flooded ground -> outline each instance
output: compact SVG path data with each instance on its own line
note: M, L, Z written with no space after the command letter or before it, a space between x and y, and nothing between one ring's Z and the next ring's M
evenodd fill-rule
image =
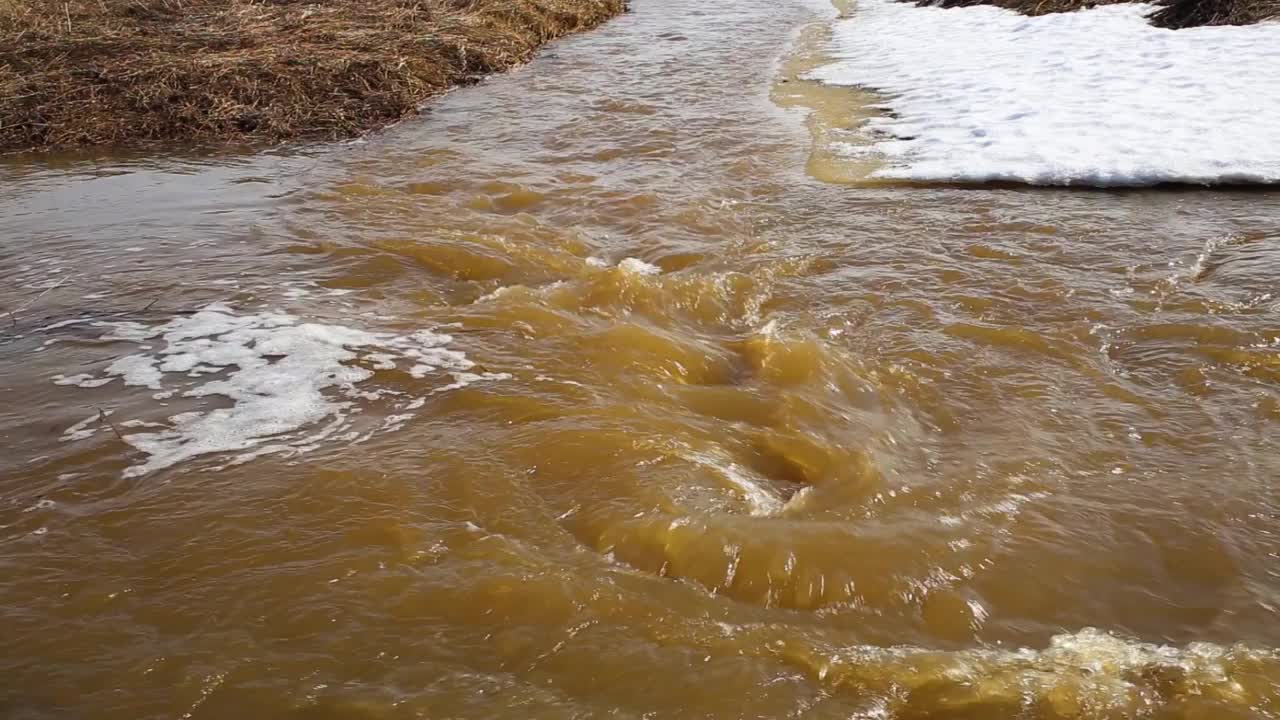
M1175 190L1113 192L869 185L827 149L848 136L866 98L796 79L816 63L834 10L798 2L637 0L633 14L552 47L532 66L442 99L426 116L359 144L253 156L14 159L0 169L0 443L0 707L7 718L1198 718L1280 718L1279 503L1271 484L1280 473L1280 192Z

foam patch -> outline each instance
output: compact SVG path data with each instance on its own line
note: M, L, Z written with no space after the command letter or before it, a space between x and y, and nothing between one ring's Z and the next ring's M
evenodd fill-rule
M124 441L147 457L126 470L125 476L145 475L206 454L233 453L229 463L235 464L268 454L294 455L314 449L327 439L361 442L374 432L398 430L425 402L425 396L482 381L505 379L509 375L472 372L476 365L462 352L449 347L453 337L425 330L406 335L372 332L336 325L308 322L281 312L238 314L225 304L212 304L191 315L153 326L130 322L98 322L93 325L107 329L102 339L136 344L143 352L119 357L97 375L55 376L54 383L95 389L118 379L125 385L153 390L153 398L223 398L231 406L178 413L153 430L151 424L123 423L122 427L149 427L147 431L122 434ZM418 381L439 374L450 380L417 395L376 385L373 379L378 371L402 373ZM351 429L351 416L379 400L395 414L379 428L363 435ZM67 430L65 442L93 436L91 417Z

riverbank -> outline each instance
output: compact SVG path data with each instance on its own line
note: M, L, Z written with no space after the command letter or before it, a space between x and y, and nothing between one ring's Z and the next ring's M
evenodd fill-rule
M1280 18L1280 0L1156 0L1157 9L1148 16L1149 23L1158 27L1177 29L1205 26L1234 25L1247 25ZM916 4L948 8L990 5L1016 11L1022 14L1034 16L1087 9L1107 5L1129 3L1133 0L914 0Z
M348 138L413 115L425 99L527 61L538 47L558 37L595 26L626 10L626 0L324 0L307 3L262 3L251 0L76 0L51 4L43 0L0 0L0 152L92 145L143 145L156 142L213 143Z

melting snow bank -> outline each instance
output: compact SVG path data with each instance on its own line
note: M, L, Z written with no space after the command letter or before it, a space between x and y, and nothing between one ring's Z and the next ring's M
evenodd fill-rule
M886 165L872 176L902 180L965 182L1013 181L1041 185L1141 186L1162 183L1280 183L1280 23L1168 30L1152 27L1144 18L1155 6L1144 4L1115 5L1030 18L996 7L941 9L888 0L859 0L854 16L837 24L833 44L838 62L815 70L809 78L832 84L866 87L885 95L892 115L867 123L875 141L868 147L848 147L852 154L880 154Z
M108 329L102 340L136 343L144 352L119 357L99 375L55 376L55 383L95 389L118 378L126 385L153 389L155 399L220 397L232 402L230 407L185 412L169 417L165 423L124 422L121 427L150 427L152 431L123 434L124 441L147 455L147 460L126 470L126 477L147 474L208 453L236 452L232 464L269 454L296 454L313 449L326 438L360 443L374 432L396 430L425 404L425 395L483 380L506 379L507 374L473 374L474 363L462 352L448 348L452 337L423 330L404 336L309 322L277 311L238 315L226 305L212 304L191 315L150 327L135 322L100 322L93 325ZM447 374L453 382L416 394L371 384L376 371L400 372L418 381L439 373ZM398 413L388 416L379 428L363 434L351 428L350 416L361 411L360 403L387 399ZM89 418L67 430L63 441L80 440L92 435Z

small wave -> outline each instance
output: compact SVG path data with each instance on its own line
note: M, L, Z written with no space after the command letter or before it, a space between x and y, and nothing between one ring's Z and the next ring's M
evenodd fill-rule
M694 453L687 458L713 470L730 484L746 505L749 514L755 516L767 516L776 514L784 508L784 502L766 488L764 482L754 477L753 473L728 459L708 453Z
M969 717L965 712L984 711L984 717L1165 717L1157 712L1194 700L1206 710L1258 709L1275 706L1274 683L1280 670L1280 659L1271 651L1198 642L1180 648L1131 641L1092 627L1073 633L1054 636L1046 648L1009 650L982 648L953 652L913 648L853 648L819 662L814 668L818 675L839 685L869 690L882 700L886 717L916 717L911 713L925 706Z

